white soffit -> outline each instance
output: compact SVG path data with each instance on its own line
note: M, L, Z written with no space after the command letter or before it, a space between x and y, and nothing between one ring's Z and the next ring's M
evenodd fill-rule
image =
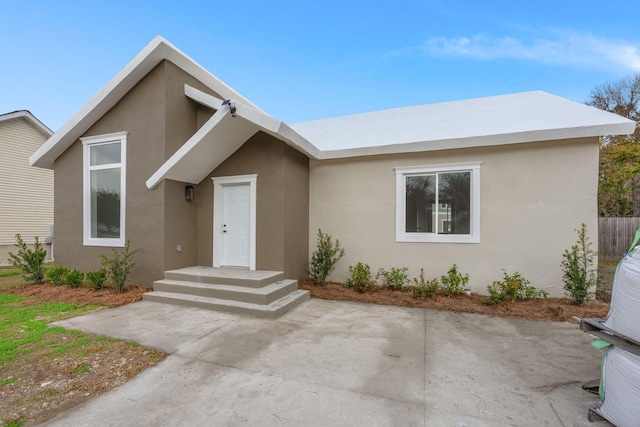
M319 148L323 159L368 155L436 150L586 137L632 134L635 128L635 122L611 113L540 91L515 94L395 109L295 124L290 127Z
M214 169L230 156L258 131L262 131L278 138L313 157L318 150L301 137L293 132L287 135L288 128L280 122L261 112L238 101L229 100L236 109L232 116L229 105L221 105L224 101L185 84L185 95L195 101L216 111L208 121L146 181L147 188L154 188L162 179L169 179L196 184L200 182Z
M234 98L258 110L259 108L220 80L162 37L158 35L146 46L119 72L46 142L29 159L30 165L52 169L54 161L122 98L130 90L155 67L164 60L168 60L206 85L215 92L226 98Z
M178 181L196 184L202 181L210 171L214 169L232 154L257 131L256 127L246 123L244 119L232 116L227 108L226 110L217 112L173 155L147 180L146 184L149 189L154 188L162 179L173 179Z

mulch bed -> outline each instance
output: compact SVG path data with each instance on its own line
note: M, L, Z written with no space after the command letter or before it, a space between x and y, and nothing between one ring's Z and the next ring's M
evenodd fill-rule
M486 314L492 316L518 319L552 321L571 321L574 317L581 318L605 318L609 310L609 304L596 300L589 301L585 306L579 307L572 305L568 298L539 298L514 302L509 302L498 305L491 302L485 304L481 300L484 296L476 294L453 296L448 296L441 293L432 298L422 299L415 298L408 292L395 291L390 289L381 287L365 293L360 293L352 289L345 288L339 283L329 283L322 287L317 286L309 281L299 281L299 288L309 290L312 297L331 300L345 300L406 307L417 307L458 312Z

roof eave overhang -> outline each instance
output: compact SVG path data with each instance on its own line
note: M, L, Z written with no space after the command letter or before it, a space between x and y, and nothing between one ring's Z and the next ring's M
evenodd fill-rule
M168 179L195 184L199 183L212 171L260 130L281 140L309 157L318 158L319 150L305 139L281 122L239 101L229 100L230 106L226 102L185 84L185 95L195 101L216 111L206 123L147 180L146 184L149 189L154 189L163 179ZM231 104L235 108L233 115L230 109Z
M320 150L305 138L290 127L281 121L277 120L258 109L254 108L252 104L247 104L241 99L230 99L234 104L236 111L235 115L243 118L257 127L262 131L281 140L295 149L311 158L318 158L321 154ZM204 106L215 109L220 109L222 100L205 93L197 89L185 84L185 95Z
M318 158L323 160L365 156L397 154L446 150L525 143L595 137L601 137L607 135L625 135L632 134L635 129L635 122L624 119L618 123L613 123L572 128L552 129L490 135L422 141L335 150L322 150Z

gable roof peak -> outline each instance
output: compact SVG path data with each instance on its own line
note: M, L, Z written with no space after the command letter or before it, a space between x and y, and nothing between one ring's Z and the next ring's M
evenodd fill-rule
M260 111L258 107L208 71L164 38L158 34L145 47L110 80L67 122L29 158L30 165L52 169L54 161L95 123L114 106L140 81L163 60L168 60L201 82L224 98L234 98Z

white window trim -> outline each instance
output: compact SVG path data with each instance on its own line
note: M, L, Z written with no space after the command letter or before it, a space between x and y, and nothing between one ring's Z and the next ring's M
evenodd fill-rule
M469 162L464 163L418 166L394 168L396 175L396 242L429 242L452 243L480 243L480 166L482 162ZM407 233L405 228L406 212L406 177L427 174L446 172L467 172L471 172L471 214L470 235L459 235L428 233Z
M233 184L250 184L250 212L249 261L249 270L256 270L256 225L257 215L256 211L257 189L257 174L250 174L244 175L221 177L211 177L214 185L213 205L214 212L213 231L213 267L221 267L222 256L222 214L222 186Z
M80 138L83 145L83 245L88 246L119 247L125 247L126 177L126 151L127 131ZM95 238L91 237L91 201L90 174L91 170L97 170L103 168L111 168L115 165L119 165L121 172L121 184L120 193L121 197L120 210L120 238ZM107 144L110 143L121 143L121 162L113 164L96 166L90 166L90 147L96 145Z

